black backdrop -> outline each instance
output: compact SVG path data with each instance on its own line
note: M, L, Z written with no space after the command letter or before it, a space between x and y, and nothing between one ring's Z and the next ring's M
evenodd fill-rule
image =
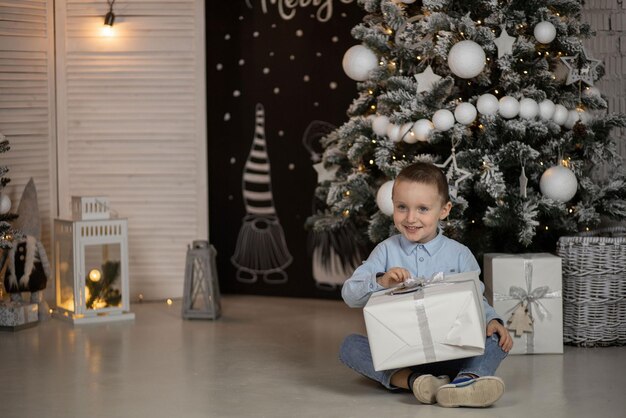
M295 8L286 8L287 1L275 0L206 1L207 82L210 240L217 250L218 273L222 292L305 297L338 298L338 287L320 286L313 277L311 257L306 249L307 233L303 224L312 211L313 192L318 180L310 152L303 143L303 134L314 120L338 126L347 120L346 110L357 93L355 82L347 77L340 66L345 50L356 43L349 32L362 18L364 12L351 0L302 1ZM271 165L271 198L260 204L273 207L279 225L275 225L274 238L283 230L286 247L282 249L282 261L261 238L237 238L244 227L243 217L254 218L242 195L242 189L260 193L259 184L242 183L242 177L255 135L255 110L260 103L265 111L265 147L257 145L251 162ZM231 261L239 241L251 257L274 258L278 272L267 274L272 266L262 268L263 272L239 278L238 269ZM293 260L285 266L289 254ZM267 161L261 154L267 151ZM251 174L260 174L252 170L246 170Z

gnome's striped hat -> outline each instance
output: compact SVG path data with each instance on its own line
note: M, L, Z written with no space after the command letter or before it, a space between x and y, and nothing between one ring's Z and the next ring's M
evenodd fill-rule
M275 216L276 212L274 206L271 186L270 165L267 150L265 136L265 115L263 105L259 103L256 105L255 126L255 132L252 144L243 172L243 185L242 189L247 213L253 215Z

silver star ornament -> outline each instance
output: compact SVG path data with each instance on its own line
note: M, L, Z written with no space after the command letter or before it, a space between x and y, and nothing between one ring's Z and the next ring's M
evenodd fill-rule
M601 60L590 58L585 49L586 48L582 48L582 58L580 53L573 56L561 57L560 59L568 69L568 74L566 82L566 86L579 81L581 81L589 86L593 86L594 81L597 77L597 67L601 64Z
M465 180L472 174L468 171L458 167L455 152L455 148L452 147L451 154L446 161L442 164L434 164L438 167L442 169L449 168L446 172L446 177L449 183L449 193L452 198L456 198L458 194L459 183Z

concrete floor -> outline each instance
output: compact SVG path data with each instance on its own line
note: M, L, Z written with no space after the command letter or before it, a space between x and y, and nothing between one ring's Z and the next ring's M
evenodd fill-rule
M591 349L566 347L564 355L509 356L497 373L506 381L507 393L491 408L454 410L420 404L408 393L391 393L342 366L337 357L337 348L347 333L364 331L361 310L348 308L340 301L311 300L229 295L222 298L224 316L217 321L181 320L180 304L148 303L131 305L137 318L132 322L76 326L55 319L15 333L0 332L0 418L59 417L177 417L425 417L569 417L626 417L626 347L600 348Z

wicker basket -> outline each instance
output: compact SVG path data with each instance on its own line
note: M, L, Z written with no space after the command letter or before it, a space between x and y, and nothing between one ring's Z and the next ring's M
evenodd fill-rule
M626 228L619 227L603 229L570 237L560 237L557 246L557 253L562 258L563 276L563 316L564 324L563 335L565 343L582 346L606 346L626 344Z

